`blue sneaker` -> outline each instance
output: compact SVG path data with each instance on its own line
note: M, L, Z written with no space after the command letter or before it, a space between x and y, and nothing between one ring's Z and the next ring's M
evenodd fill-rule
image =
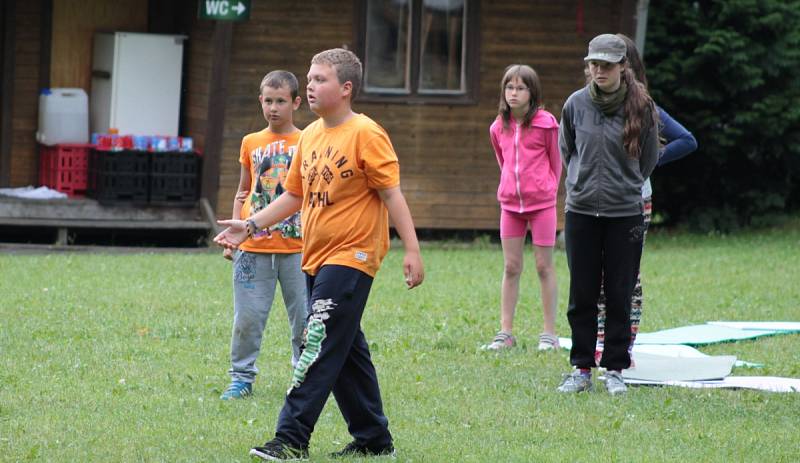
M250 396L252 393L252 383L249 383L241 381L232 381L225 391L219 398L223 400L228 400L241 399Z

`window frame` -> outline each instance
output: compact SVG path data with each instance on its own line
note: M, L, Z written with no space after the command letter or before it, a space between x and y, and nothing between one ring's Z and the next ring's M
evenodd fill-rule
M421 53L420 43L422 8L423 0L409 0L411 7L410 21L411 27L410 39L409 80L409 93L400 93L396 91L366 91L366 79L362 84L361 90L356 102L379 103L434 104L445 105L476 105L479 100L479 51L480 35L479 24L480 0L466 0L466 33L462 36L466 43L466 49L463 53L465 88L465 92L420 90ZM362 61L366 60L367 24L367 4L370 0L356 0L354 36L355 51Z

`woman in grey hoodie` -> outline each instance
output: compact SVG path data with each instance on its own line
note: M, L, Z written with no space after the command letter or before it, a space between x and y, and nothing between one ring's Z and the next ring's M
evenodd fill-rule
M686 128L673 118L661 107L656 105L659 118L659 159L656 167L681 159L696 150L698 145L694 136ZM642 315L643 303L643 293L640 274L635 285L632 299L631 312L631 342L629 346L632 367L636 362L632 352ZM615 34L624 41L627 47L626 64L630 67L638 81L648 88L648 84L644 65L634 42L628 37L619 33ZM598 301L598 337L595 355L596 361L600 361L604 345L605 307L605 297L601 288L601 295ZM645 235L650 223L652 215L652 188L649 179L645 179L642 191L644 206L644 215Z
M560 125L559 144L562 160L567 172L565 184L567 193L565 231L567 257L570 274L569 303L567 313L572 332L571 364L576 368L559 386L560 392L580 392L592 389L591 369L596 365L594 355L597 336L597 300L602 282L606 295L605 348L599 365L607 369L606 388L612 394L624 393L626 389L620 371L630 366L629 351L631 298L639 268L644 230L641 188L658 161L658 133L656 108L645 87L637 81L625 60L627 44L614 34L602 34L591 40L586 58L592 81L584 88L572 94L563 107Z

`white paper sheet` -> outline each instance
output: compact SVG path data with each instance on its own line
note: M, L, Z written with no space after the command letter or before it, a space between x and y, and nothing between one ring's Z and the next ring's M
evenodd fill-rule
M720 388L743 389L752 389L773 392L781 392L785 393L796 392L800 392L800 379L795 378L752 376L729 376L721 380L705 381L644 381L632 379L630 380L626 379L625 382L632 385L649 385L674 386L692 388Z

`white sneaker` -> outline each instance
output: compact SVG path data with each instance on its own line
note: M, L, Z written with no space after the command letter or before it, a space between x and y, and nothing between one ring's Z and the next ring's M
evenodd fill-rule
M539 337L538 351L543 351L556 350L560 349L559 341L557 336L553 334L541 333Z
M508 349L514 347L516 343L515 337L509 333L503 331L499 331L493 339L491 343L481 346L481 350L485 350L498 351Z

